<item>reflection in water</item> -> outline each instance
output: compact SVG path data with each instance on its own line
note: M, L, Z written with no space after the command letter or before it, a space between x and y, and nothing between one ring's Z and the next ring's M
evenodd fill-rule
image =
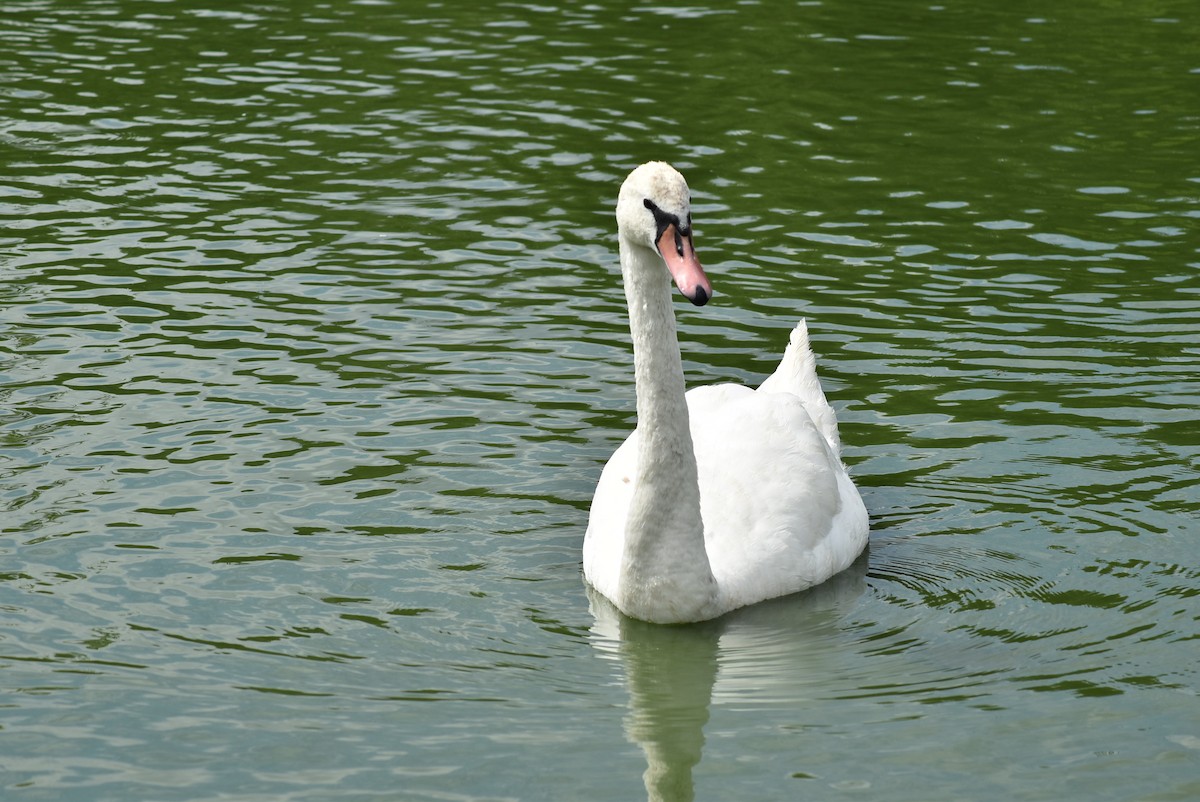
M856 563L827 582L808 591L744 608L712 621L682 626L657 626L626 617L589 586L588 593L594 618L592 645L620 660L630 695L630 712L626 720L626 736L643 749L647 764L644 780L649 802L689 802L694 799L693 769L701 760L705 726L714 700L724 704L802 703L825 681L845 642L837 637L837 622L865 590L868 559L865 553Z

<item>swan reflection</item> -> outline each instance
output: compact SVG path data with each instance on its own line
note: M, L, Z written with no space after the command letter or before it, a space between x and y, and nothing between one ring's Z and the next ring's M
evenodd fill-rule
M588 588L590 605L595 621L591 630L593 647L619 661L630 696L630 710L625 723L626 736L641 747L646 757L645 785L650 802L688 802L694 799L693 768L701 761L704 733L712 704L797 704L812 698L832 671L837 671L846 640L838 623L866 588L867 559L865 555L845 571L809 591L743 608L712 621L682 626L664 626L645 623L623 615L601 595Z

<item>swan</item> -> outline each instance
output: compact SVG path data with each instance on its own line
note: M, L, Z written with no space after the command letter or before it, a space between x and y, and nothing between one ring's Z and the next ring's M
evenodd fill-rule
M851 565L867 544L869 514L841 459L836 417L821 389L804 319L794 328L779 367L755 390L731 383L686 389L672 306L671 278L684 296L698 307L707 303L714 291L694 251L689 189L683 175L664 162L650 162L633 169L621 187L616 208L620 261L633 343L637 426L604 466L592 500L582 553L585 580L628 617L669 625L710 620L734 609L815 586Z

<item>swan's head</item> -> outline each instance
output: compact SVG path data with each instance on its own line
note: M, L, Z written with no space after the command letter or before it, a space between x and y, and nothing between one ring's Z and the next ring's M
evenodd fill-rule
M696 306L704 305L713 295L712 287L695 253L693 245L689 189L683 175L664 162L648 162L633 170L622 185L617 206L618 227L621 238L630 245L652 249L658 253L682 294Z

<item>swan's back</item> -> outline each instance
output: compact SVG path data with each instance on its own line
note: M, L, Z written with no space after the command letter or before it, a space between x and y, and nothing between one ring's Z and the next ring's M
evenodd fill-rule
M793 393L754 391L732 386L698 388L688 393L691 428L699 471L700 493L706 548L724 605L729 609L809 588L849 566L866 545L867 511L826 436L805 403Z
M706 546L717 581L731 608L812 587L849 566L867 545L868 517L864 504L840 460L840 444L836 416L821 387L804 319L791 332L788 346L776 370L754 392L702 387L688 393L692 432L700 472L701 500Z

